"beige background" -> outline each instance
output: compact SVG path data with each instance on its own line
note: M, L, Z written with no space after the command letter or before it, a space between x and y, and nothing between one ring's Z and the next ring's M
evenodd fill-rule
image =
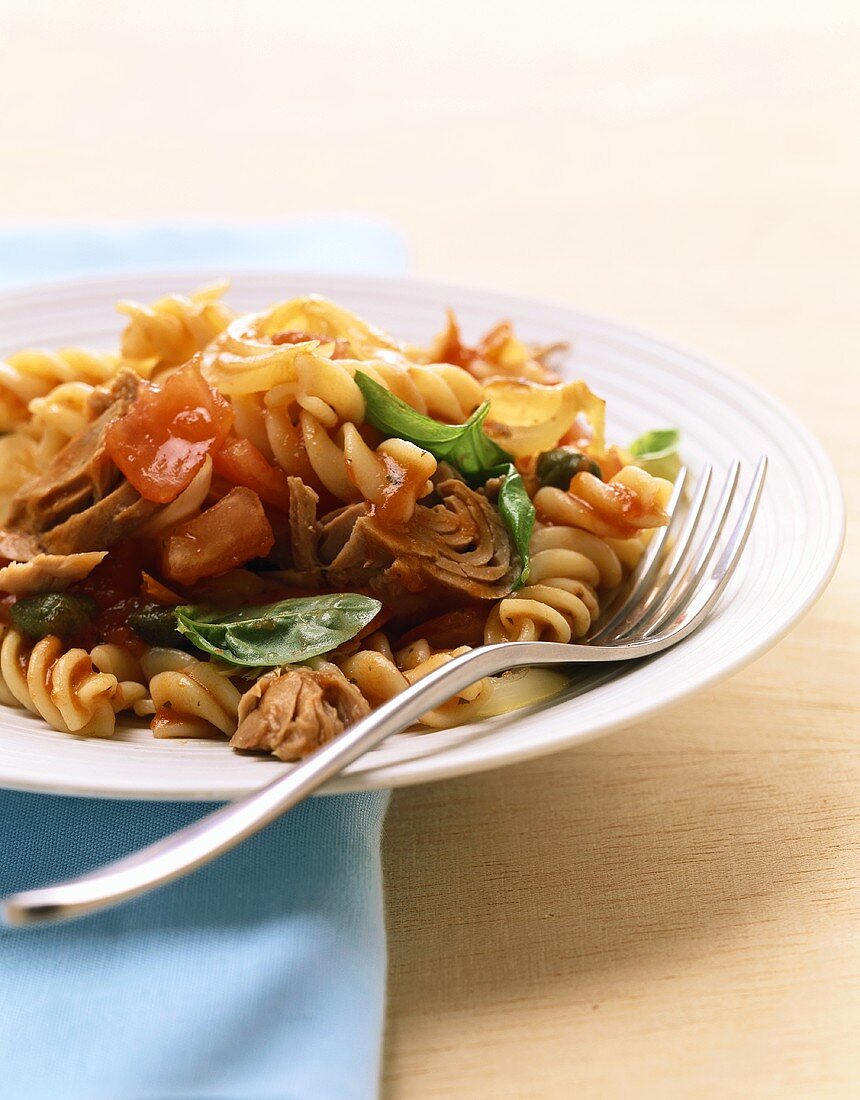
M0 15L0 216L264 217L350 208L390 219L405 229L418 273L553 297L620 317L733 364L797 408L830 448L857 516L860 124L860 21L855 3L654 3L338 4L148 2L144 5L3 0ZM385 837L392 967L384 1085L389 1097L849 1097L860 1093L860 919L860 755L857 744L858 576L856 535L852 532L834 585L799 629L754 666L673 711L580 749L510 769L396 794Z

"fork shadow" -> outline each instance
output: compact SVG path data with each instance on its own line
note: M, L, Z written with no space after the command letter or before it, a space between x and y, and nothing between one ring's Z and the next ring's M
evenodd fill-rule
M694 719L689 707L619 734L609 743L599 742L508 769L397 792L386 824L384 848L390 951L390 1035L411 1011L432 1014L499 1005L562 982L574 997L597 999L629 970L658 972L719 941L739 924L767 920L803 878L821 866L821 849L840 839L803 825L832 792L824 760L806 759L802 790L774 768L772 753L689 747L685 731Z

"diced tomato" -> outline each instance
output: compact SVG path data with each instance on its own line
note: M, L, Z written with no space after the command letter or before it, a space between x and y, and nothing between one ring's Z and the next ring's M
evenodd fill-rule
M267 555L274 544L273 532L257 494L245 487L237 487L206 511L167 533L162 540L162 571L167 580L180 585L192 585L203 578L213 576L242 565L254 558Z
M173 606L188 602L184 597L171 590L154 577L144 571L141 576L141 595L147 600L167 606Z
M232 426L233 416L229 403L209 387L196 365L192 363L173 374L161 385L145 383L133 405L125 415L109 425L106 434L106 445L112 459L129 481L145 499L167 504L188 486L208 455L222 443Z
M261 452L247 439L230 438L213 457L215 472L232 485L243 486L251 489L266 503L288 513L290 505L290 496L288 478L284 471L270 464Z

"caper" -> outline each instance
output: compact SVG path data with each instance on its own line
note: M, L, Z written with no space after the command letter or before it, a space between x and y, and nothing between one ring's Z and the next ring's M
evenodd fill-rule
M98 612L98 604L91 597L63 592L46 592L23 597L12 605L9 613L15 627L24 634L33 639L40 639L52 634L64 639L73 637L89 625Z
M571 480L576 474L584 471L600 478L601 472L598 464L581 452L571 447L559 447L543 453L538 458L536 470L541 485L567 489Z
M151 603L130 613L127 621L129 626L145 641L155 646L187 649L188 641L178 630L175 608Z

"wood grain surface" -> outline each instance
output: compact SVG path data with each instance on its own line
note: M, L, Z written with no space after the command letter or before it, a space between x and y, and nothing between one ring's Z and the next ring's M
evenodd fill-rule
M159 0L140 6L5 0L0 53L0 139L3 216L262 218L347 209L388 219L405 230L419 274L554 298L618 317L733 365L796 408L827 445L840 470L852 514L844 558L830 590L796 630L752 667L666 713L582 748L509 769L396 793L384 838L392 970L384 1084L386 1097L852 1097L860 1094L860 752L858 748L858 382L860 301L860 18L854 3L583 3L376 5L190 4Z

